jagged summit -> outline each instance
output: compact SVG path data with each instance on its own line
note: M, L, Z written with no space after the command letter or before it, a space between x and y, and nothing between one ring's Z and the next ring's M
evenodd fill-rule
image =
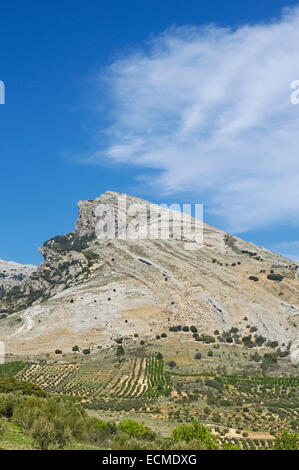
M82 346L101 347L109 346L120 335L133 340L136 333L152 337L174 324L194 324L201 330L211 334L216 328L223 332L236 325L242 331L248 323L256 327L258 333L269 339L278 341L283 349L291 341L294 345L293 358L298 358L295 340L298 334L299 290L297 264L263 248L239 239L203 223L203 247L193 245L193 250L186 249L186 243L195 243L188 230L182 238L178 236L176 214L147 201L132 196L108 191L98 198L78 202L79 212L74 232L48 240L39 250L45 258L40 267L4 297L0 304L1 311L8 316L0 321L0 340L6 337L7 349L16 352L53 352L57 346L67 351L75 344ZM97 209L100 203L112 207L117 236L123 230L133 230L134 209L145 207L155 215L150 220L148 215L138 225L149 224L151 228L167 214L171 222L169 239L150 238L144 239L97 238L95 228L100 219ZM126 223L121 219L118 204L120 196L126 199Z

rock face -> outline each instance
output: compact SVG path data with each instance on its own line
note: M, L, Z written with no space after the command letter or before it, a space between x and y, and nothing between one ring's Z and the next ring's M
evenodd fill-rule
M109 346L119 336L134 338L134 334L150 338L167 331L170 326L179 324L196 325L201 332L212 333L215 329L226 331L236 325L242 333L247 324L257 327L257 332L270 340L277 340L283 349L292 341L292 361L298 362L298 343L299 287L296 264L263 248L239 239L213 227L203 224L203 245L190 228L179 234L182 223L176 213L137 198L107 191L100 197L93 200L78 202L79 213L74 232L45 242L40 251L45 258L39 269L21 283L17 290L3 298L0 307L8 313L16 311L7 318L0 320L0 340L5 340L7 352L24 353L53 352L57 347L68 353L74 344L84 347ZM169 237L140 239L133 236L137 229L142 231L146 225L149 233L154 234L157 226L166 227L167 217L170 221ZM281 281L267 279L269 274L282 275ZM104 216L108 222L102 231ZM120 210L125 199L125 211ZM136 221L136 212L142 215ZM126 240L124 234L130 234ZM112 231L117 236L111 237Z
M0 294L4 295L6 291L15 286L19 285L38 268L33 265L24 265L14 262L6 262L0 259Z

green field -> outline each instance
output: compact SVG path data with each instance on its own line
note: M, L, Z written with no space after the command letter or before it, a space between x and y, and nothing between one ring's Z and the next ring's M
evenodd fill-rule
M196 341L190 335L174 333L165 338L146 343L140 347L124 346L125 355L117 356L116 348L106 351L98 351L85 358L81 353L46 360L40 359L26 363L14 362L0 367L0 374L16 375L19 380L36 384L50 394L65 396L82 405L90 416L117 423L123 419L128 418L143 422L161 437L167 437L176 426L182 423L190 424L195 420L207 426L217 438L220 446L235 445L244 449L271 448L278 431L298 432L299 412L299 382L298 369L291 365L287 356L264 345L258 348L216 342L208 344Z

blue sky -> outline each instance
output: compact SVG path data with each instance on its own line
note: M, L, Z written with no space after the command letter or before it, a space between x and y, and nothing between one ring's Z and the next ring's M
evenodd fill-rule
M298 154L296 138L299 130L299 106L290 105L290 82L299 78L299 12L294 8L280 16L283 8L296 6L298 2L274 0L242 2L236 0L102 1L12 1L0 2L0 78L6 85L6 104L0 106L0 145L1 167L0 204L1 214L0 259L39 264L41 259L37 249L46 239L72 230L77 214L76 201L98 196L106 190L127 192L157 202L203 202L205 221L259 244L299 260L299 225Z

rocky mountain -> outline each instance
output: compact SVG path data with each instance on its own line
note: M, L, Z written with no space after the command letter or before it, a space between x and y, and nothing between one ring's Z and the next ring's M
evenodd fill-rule
M40 249L45 261L18 285L13 286L0 301L0 307L3 317L0 321L0 340L5 341L7 351L15 354L52 353L57 347L68 353L74 344L96 348L108 347L121 337L130 342L139 341L141 336L149 339L168 330L172 325L196 325L199 331L212 334L215 329L224 332L235 326L242 332L249 323L257 333L272 341L277 341L282 349L291 347L292 362L299 362L298 322L299 318L299 291L298 268L296 263L255 245L242 240L203 223L203 246L196 240L192 228L185 230L182 237L179 232L182 222L177 217L177 213L134 197L106 191L100 198L78 202L79 213L74 232L48 240ZM170 236L166 239L157 238L139 239L133 236L136 231L136 213L139 209L144 216L137 221L138 231L147 227L150 233L170 218ZM98 231L102 218L98 211L99 205L104 205L112 210L107 219L115 229L116 237ZM124 212L119 209L119 198L127 200ZM128 240L123 238L126 233L131 235Z
M18 286L38 268L33 265L24 265L14 262L7 262L0 259L0 295L4 296L6 291L11 289L14 286Z

